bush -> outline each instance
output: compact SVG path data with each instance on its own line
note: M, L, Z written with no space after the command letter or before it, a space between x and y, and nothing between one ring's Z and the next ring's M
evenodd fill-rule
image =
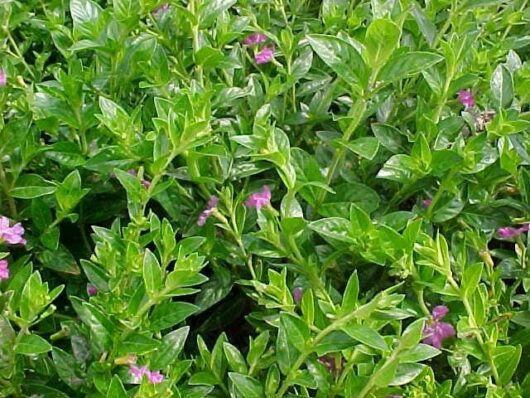
M351 0L194 0L163 3L159 0L3 0L0 15L3 30L0 81L0 173L1 195L0 242L0 397L140 397L356 397L530 397L529 355L530 223L530 81L527 1L447 0Z

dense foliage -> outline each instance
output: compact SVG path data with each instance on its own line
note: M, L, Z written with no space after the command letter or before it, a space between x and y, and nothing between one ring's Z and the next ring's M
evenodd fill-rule
M0 0L0 250L0 397L89 398L162 397L290 397L405 398L530 397L530 294L530 118L529 9L525 0L89 0Z

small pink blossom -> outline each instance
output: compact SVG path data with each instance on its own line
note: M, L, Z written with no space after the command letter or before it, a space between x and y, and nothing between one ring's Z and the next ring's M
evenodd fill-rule
M0 87L2 87L6 86L7 82L7 75L3 69L0 69Z
M519 228L509 227L502 227L497 229L497 232L498 236L504 239L509 239L519 235L530 230L530 224L526 224Z
M433 320L429 323L425 325L423 332L423 343L427 344L439 349L442 345L443 340L447 338L455 336L455 331L454 327L450 323L440 321L448 314L449 310L446 306L436 306L432 312L432 316Z
M471 91L469 90L462 90L458 92L458 98L459 102L467 108L473 107L475 103L474 97Z
M27 243L23 236L25 231L20 222L10 227L10 222L8 218L0 215L0 239L10 244L20 244L24 245Z
M431 198L427 198L422 201L422 203L424 208L428 208L432 203L432 199Z
M255 60L258 65L264 64L270 62L274 58L274 54L275 50L274 47L270 46L272 47L264 47L262 50L255 54Z
M90 284L88 284L87 287L87 293L89 296L93 296L97 295L98 291L96 287L94 285Z
M301 287L297 287L293 289L293 297L296 304L300 304L303 294L303 290Z
M133 383L137 384L141 382L144 375L148 375L149 371L147 367L146 366L142 366L140 367L135 365L131 365L130 370L129 368L130 373L133 377Z
M152 371L147 373L148 379L150 384L160 384L164 379L164 375L159 371Z
M206 209L202 211L200 215L199 216L197 223L199 226L203 226L206 222L207 220L215 210L217 206L218 202L218 198L216 196L212 196L208 201Z
M249 35L243 40L243 44L251 46L251 45L255 45L260 44L266 41L267 40L267 36L263 34L259 33L253 33Z
M0 260L0 281L2 280L6 280L9 278L9 274L8 261L6 260Z
M268 186L264 186L261 192L256 192L250 195L246 201L245 200L245 205L250 208L254 208L259 209L270 204L271 196L271 191Z

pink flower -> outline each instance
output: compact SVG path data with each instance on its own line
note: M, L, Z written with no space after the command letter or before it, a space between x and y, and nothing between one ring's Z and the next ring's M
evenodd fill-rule
M252 45L256 45L264 42L267 40L267 36L263 34L259 33L253 33L249 35L243 40L243 44L251 46Z
M435 321L438 321L442 319L447 315L449 311L448 307L443 305L439 305L439 306L434 307L432 311L432 316Z
M296 304L300 304L303 294L303 290L301 287L297 287L293 289L293 297Z
M90 284L88 284L87 287L87 293L89 296L93 296L97 295L98 291L96 287L94 285Z
M274 47L265 47L255 55L255 60L258 65L267 63L271 61L273 59L275 50Z
M424 208L428 208L432 203L432 199L431 198L427 198L422 201L422 203Z
M472 92L469 90L462 90L458 92L458 98L459 102L467 108L472 107L474 106L475 102Z
M144 375L148 375L149 371L147 367L145 366L139 367L135 365L132 365L129 370L131 375L133 376L133 383L137 384L141 382Z
M6 260L0 260L0 281L2 280L6 280L9 278L9 274L8 261Z
M25 245L26 241L23 237L24 233L24 229L20 223L15 224L11 227L9 226L10 222L8 218L0 215L0 239L10 244L20 244Z
M254 207L257 209L263 208L262 207L270 204L271 196L271 192L269 186L264 186L261 192L256 192L250 195L246 201L245 200L245 205L250 208Z
M2 69L0 69L0 87L2 87L6 86L7 82L7 76L4 70Z
M498 228L497 231L498 236L504 239L509 239L528 231L530 228L530 224L526 224L519 228L510 227L506 227Z
M442 345L443 340L447 338L452 337L456 334L454 327L450 324L446 322L442 322L441 319L445 317L449 311L446 306L436 306L432 312L432 316L433 320L429 324L425 325L423 332L423 343L427 344L439 349Z
M164 379L164 375L159 371L153 371L147 373L148 379L150 384L157 384L161 383Z
M216 208L218 203L218 199L216 196L212 196L208 201L207 206L205 210L203 210L199 216L197 223L199 226L203 226L206 222L207 220L214 211Z

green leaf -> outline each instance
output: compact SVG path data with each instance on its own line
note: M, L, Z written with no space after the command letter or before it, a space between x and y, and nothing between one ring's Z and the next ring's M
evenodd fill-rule
M59 186L55 194L57 201L58 205L65 215L76 206L81 199L88 193L89 189L82 189L82 183L80 174L78 170L75 170L67 176Z
M436 35L436 25L429 19L424 11L421 6L414 2L411 12L422 33L429 45L432 46L434 42Z
M385 341L378 332L368 327L359 325L351 325L346 325L341 328L342 330L355 340L360 342L370 347L383 352L388 350L388 347Z
M126 21L132 17L138 17L138 13L137 11L139 7L138 0L113 0L114 15L115 15L117 20L121 22Z
M32 334L28 335L23 335L17 342L15 346L15 351L17 354L32 355L41 354L52 350L52 346L44 339L37 335Z
M411 382L422 373L422 372L426 367L426 365L414 363L405 363L398 365L397 369L393 378L388 384L391 386L398 386L407 384Z
M127 393L125 389L121 380L118 375L114 375L108 389L106 398L128 398Z
M313 52L309 46L305 46L300 51L300 55L293 61L291 73L295 80L299 80L305 76L310 70L312 65L313 57Z
M17 186L11 189L10 193L14 198L25 199L31 199L48 195L52 194L56 191L56 187L53 183L46 180L42 177L38 175L34 174L27 174L20 177L17 181Z
M31 216L32 222L36 229L41 232L47 229L47 228L52 222L52 216L50 208L42 199L36 198L31 201Z
M244 375L230 372L229 376L237 391L245 398L265 398L263 387L257 380L251 377Z
M314 324L315 310L315 305L313 293L311 289L306 289L303 293L301 304L301 308L304 320L308 326L312 326Z
M424 361L439 355L441 351L429 345L423 344L418 344L417 346L413 347L409 350L400 354L399 359L400 363L414 363Z
M280 327L278 330L278 335L276 341L276 357L279 368L281 372L286 376L299 355L293 345L289 342L286 329L282 322L280 323Z
M393 153L398 153L404 150L403 143L403 136L400 131L396 128L390 125L374 123L371 126L373 132L375 136L378 140L381 145Z
M54 346L52 352L52 357L57 373L63 382L64 382L71 388L75 390L79 388L84 382L83 378L78 375L77 364L76 359L70 354Z
M366 159L371 160L374 158L378 151L379 147L379 140L374 137L362 137L346 143L338 140L338 143L343 146L350 150L356 154Z
M521 344L516 346L500 346L495 348L493 356L493 361L498 371L501 384L505 384L509 383L518 367L521 358L522 350Z
M306 36L313 49L322 60L325 63L341 78L351 85L360 82L363 87L366 85L366 67L360 55L352 45L345 41L336 37L325 35L314 34Z
M237 0L211 0L201 3L203 4L201 12L200 23L200 28L207 28L213 25L215 21L220 15L223 12L227 10L231 7L236 4Z
M244 358L240 351L234 346L226 341L223 345L223 349L226 356L227 361L231 369L236 372L245 374L249 372Z
M414 169L414 163L412 159L409 155L401 154L394 155L385 162L384 166L378 171L377 177L380 178L391 180L402 183L409 181L412 177L412 173Z
M427 69L440 62L445 58L435 53L415 51L397 55L391 58L381 70L378 76L378 80L387 83L396 81L411 77Z
M98 308L92 304L83 301L76 297L69 297L74 309L77 313L82 321L89 327L90 331L91 341L93 348L96 353L103 352L111 346L112 342L112 331L114 330L114 326Z
M483 267L483 263L474 263L474 264L467 266L464 270L461 284L464 296L468 299L470 299L478 286L481 278Z
M96 33L97 33L95 29L101 12L102 12L101 7L96 3L90 0L70 0L70 11L74 25L74 29L86 37L95 37Z
M163 272L159 264L157 257L148 249L146 249L144 258L143 267L143 277L147 294L152 298L160 295L163 284Z
M309 226L310 229L316 232L323 237L347 243L355 243L355 241L351 235L351 222L347 219L335 217L328 218L324 218L310 223Z
M354 271L351 275L349 279L345 290L343 296L341 308L341 312L345 315L350 313L354 310L357 305L359 290L359 281L357 271Z
M126 337L124 341L122 341L118 349L119 355L123 355L130 354L140 355L155 351L159 346L159 342L145 334L137 333L133 333Z
M505 65L499 64L496 68L492 75L490 83L492 94L497 103L500 108L508 107L511 103L513 98L513 78L511 72L507 69Z
M286 313L282 313L280 316L280 321L284 328L289 342L297 349L302 352L304 351L307 344L311 336L310 331L308 327L303 320L293 315Z
M409 349L418 345L423 335L424 321L420 319L415 321L408 326L403 333L399 341L398 350L405 350Z
M157 331L167 329L182 322L191 315L198 311L198 307L192 304L184 302L176 302L168 301L170 302L165 302L156 306L149 318L150 322L150 329Z
M156 369L164 369L177 360L179 355L183 348L190 330L190 326L186 326L169 333L165 335L158 349L150 361L151 368Z
M364 57L368 64L375 70L380 70L390 57L395 49L398 47L401 33L400 28L392 21L385 19L375 19L369 26L366 33L364 44L365 46Z
M263 355L265 352L270 339L270 334L268 330L263 331L257 338L253 339L251 337L250 343L250 347L247 356L247 361L251 368L255 368L261 360Z

